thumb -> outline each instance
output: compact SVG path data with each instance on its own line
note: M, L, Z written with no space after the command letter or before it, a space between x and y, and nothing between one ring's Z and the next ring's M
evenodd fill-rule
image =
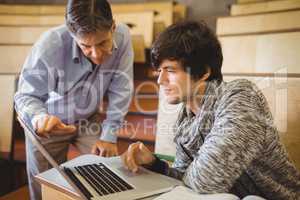
M149 151L146 146L142 143L139 144L139 149L141 153L145 153L149 152Z
M97 151L98 153L98 148L96 144L92 147L91 154L99 155L98 154Z

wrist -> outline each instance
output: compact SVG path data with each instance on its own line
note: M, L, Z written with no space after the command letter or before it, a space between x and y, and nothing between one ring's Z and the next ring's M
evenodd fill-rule
M41 119L47 116L49 114L43 113L42 114L38 114L34 116L33 117L31 121L32 126L35 131L37 128L37 122Z
M159 173L164 174L167 168L168 168L168 164L161 160L154 154L153 156L154 158L152 162L148 164L143 165L141 165L145 168L151 171Z

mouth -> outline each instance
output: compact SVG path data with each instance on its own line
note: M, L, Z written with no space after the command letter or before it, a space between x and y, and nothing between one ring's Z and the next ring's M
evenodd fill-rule
M169 95L170 94L172 90L170 89L163 89L164 93L167 95Z
M91 58L92 62L98 65L101 64L102 64L103 60L104 59L99 59Z

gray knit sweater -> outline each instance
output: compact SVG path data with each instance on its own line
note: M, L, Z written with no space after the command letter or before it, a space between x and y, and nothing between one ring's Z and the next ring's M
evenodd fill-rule
M202 98L201 109L195 116L183 107L175 127L176 158L171 169L166 164L163 170L157 170L162 173L182 180L188 186L200 193L215 193L230 192L242 198L248 195L258 195L268 199L272 199L293 200L300 199L300 175L289 159L285 150L279 139L278 131L274 125L272 116L264 96L254 84L246 80L241 79L226 83L208 82L204 97Z

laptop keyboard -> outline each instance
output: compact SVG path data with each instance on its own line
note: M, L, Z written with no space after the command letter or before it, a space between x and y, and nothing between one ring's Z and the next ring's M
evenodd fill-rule
M100 163L98 164L94 164L75 167L74 168L82 177L82 178L86 180L93 189L101 196L107 195L115 193L134 189L133 187L120 177L108 168L104 165L104 164ZM92 195L88 192L86 188L82 188L82 186L84 187L70 169L65 168L65 170L68 175L82 191L86 196L91 197Z

